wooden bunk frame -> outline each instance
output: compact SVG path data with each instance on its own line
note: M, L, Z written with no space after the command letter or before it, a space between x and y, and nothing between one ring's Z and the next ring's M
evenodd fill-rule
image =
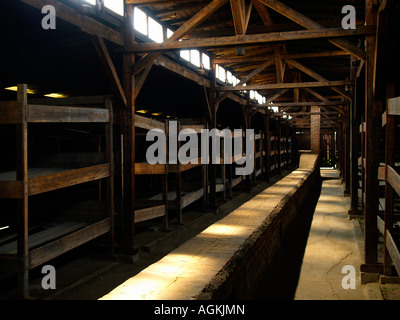
M161 217L164 217L164 228L168 230L168 165L164 164L150 164L146 162L135 162L134 167L134 175L161 175L163 180L162 185L162 194L161 205L158 199L151 198L145 200L135 199L134 222L135 224L141 222ZM156 129L162 129L167 135L167 123L144 117L139 115L135 115L135 127L147 130ZM145 208L136 208L137 204L141 204Z
M177 221L179 224L183 224L183 209L194 202L202 198L203 198L205 207L207 203L207 164L199 157L197 163L180 164L179 160L177 164L168 164L168 172L176 175L176 179L177 183L176 187L176 191L169 194L169 207L178 211ZM202 173L202 186L189 192L184 192L182 186L182 173L201 166ZM207 125L196 123L187 119L182 119L178 121L178 134L181 130L188 129L195 130L196 134L200 134L202 129L207 129ZM177 143L179 151L180 145L180 140Z
M102 235L109 233L111 241L111 253L114 254L114 226L113 173L113 123L112 100L108 97L101 97L100 102L104 103L105 108L67 106L41 105L28 103L27 96L27 84L18 84L17 101L0 102L0 124L13 124L16 128L17 162L15 171L0 174L0 198L16 199L17 203L17 227L16 241L9 242L15 238L8 237L8 242L0 246L0 269L4 271L18 272L18 292L24 298L29 297L29 270L34 268L66 252ZM73 169L57 168L48 169L38 168L28 168L28 123L84 123L88 125L95 123L105 124L106 147L105 162ZM56 224L36 234L31 234L29 226L29 212L28 207L29 197L50 191L101 179L106 179L106 216L93 223L86 223L70 221ZM66 99L62 102L69 103L71 99ZM76 101L86 102L84 98ZM58 104L63 99L57 100Z
M400 197L400 175L396 166L395 151L396 138L395 134L396 128L396 121L400 116L400 97L396 97L387 99L387 107L382 116L382 126L385 127L386 135L386 139L385 143L386 147L385 164L378 169L378 181L385 181L384 211L383 220L378 214L378 220L377 224L380 232L384 238L384 274L388 276L392 276L392 264L395 268L398 276L400 273L400 254L398 245L396 243L399 238L400 221L398 215L395 215L394 203L395 193Z

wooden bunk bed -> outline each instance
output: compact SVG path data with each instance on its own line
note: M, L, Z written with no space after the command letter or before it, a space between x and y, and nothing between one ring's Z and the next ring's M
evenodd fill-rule
M0 102L0 125L16 126L16 170L0 173L0 198L9 201L16 201L16 213L6 212L15 219L15 225L10 225L6 233L0 234L0 270L7 272L18 272L18 293L23 298L29 297L29 270L34 268L64 253L105 234L109 234L111 254L114 250L114 228L113 171L113 120L112 101L110 97L91 97L88 101L85 97L70 99L43 99L39 105L27 101L27 84L18 85L17 101ZM55 154L50 162L43 158L36 168L28 166L28 133L32 125L43 126L44 124L63 125L72 123L81 124L87 127L97 125L103 128L105 137L105 151L102 156L97 153L85 154L81 157L79 153L72 154ZM32 226L30 199L48 192L65 192L65 188L106 180L103 186L106 196L102 202L85 202L80 206L75 202L71 204L74 208L72 213L65 209L65 216L61 207L56 207L56 212L45 215L45 221L40 220L40 224ZM76 106L88 103L102 104L102 107ZM47 105L55 100L57 100L57 105ZM42 167L51 162L53 167ZM69 106L59 106L64 103ZM33 162L29 158L29 165Z
M270 162L270 168L271 172L275 172L278 171L279 167L279 154L278 156L279 151L278 142L277 143L278 137L272 132L270 132L271 149L270 154L271 159Z
M168 168L168 164L150 164L146 161L141 162L135 162L134 167L134 172L136 176L140 176L149 175L162 177L162 188L161 197L155 196L157 197L152 196L145 199L135 198L134 224L158 218L163 217L163 224L165 229L168 229ZM135 115L135 128L143 129L145 131L156 129L164 130L162 131L167 134L167 122L163 122L148 118L139 115ZM145 154L146 150L141 150L143 155ZM139 134L136 129L134 133ZM138 143L136 143L136 147L139 148ZM138 154L138 149L136 149L136 153Z
M176 184L175 189L168 193L168 197L169 207L176 210L178 214L177 217L177 222L182 225L183 221L183 209L198 200L202 198L204 207L206 206L207 196L206 188L208 179L207 178L207 165L201 157L201 151L199 147L198 154L199 156L196 163L181 164L179 160L176 164L168 164L168 172L175 175L176 179ZM192 129L198 137L199 146L200 146L201 136L201 130L207 128L207 125L191 119L182 119L178 121L178 133L185 129ZM183 178L184 174L189 175L189 171L193 171L197 168L201 170L201 183L190 184L185 182ZM180 149L181 145L180 141L177 141L178 149Z
M259 131L259 133L255 134L254 143L254 167L253 178L254 182L256 181L257 177L264 174L264 150L263 152L264 144L264 136L262 131Z

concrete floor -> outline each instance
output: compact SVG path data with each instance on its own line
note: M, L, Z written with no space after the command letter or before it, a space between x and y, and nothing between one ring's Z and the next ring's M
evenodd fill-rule
M339 171L330 169L321 169L321 176L323 180L321 192L314 214L306 246L294 300L371 300L382 299L378 284L360 284L359 266L362 262L361 252L362 234L357 220L350 220L348 214L351 198L343 196L343 186L340 182ZM355 288L345 286L351 284L352 270L354 270L354 277Z

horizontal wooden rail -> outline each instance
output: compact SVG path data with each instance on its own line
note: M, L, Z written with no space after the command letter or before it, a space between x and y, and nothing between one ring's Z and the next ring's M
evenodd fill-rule
M387 168L387 180L396 192L399 196L400 194L400 176L392 167L388 165Z
M396 270L399 275L400 273L400 254L396 244L394 241L392 236L388 229L387 231L386 229L386 247L389 253Z

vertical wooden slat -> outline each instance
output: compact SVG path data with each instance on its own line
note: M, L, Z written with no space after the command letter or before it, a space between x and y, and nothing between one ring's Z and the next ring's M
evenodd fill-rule
M18 215L17 219L18 225L17 254L22 265L18 272L18 281L19 293L22 298L28 298L29 294L29 282L28 237L28 150L27 145L28 141L27 129L28 131L27 120L27 84L18 84L17 100L22 103L22 107L18 122L16 126L16 143L17 147L16 172L16 177L18 181L22 181L22 189L23 195L21 199L18 199Z
M277 121L277 149L278 155L277 153L278 170L278 174L281 175L282 168L281 167L281 123L280 116Z
M132 69L135 63L135 55L131 54L124 54L123 59L123 86L127 102L127 108L121 111L121 124L123 135L123 197L122 201L123 213L123 249L127 255L133 252L134 241L135 201L135 167L134 169L135 158L135 78L132 72ZM126 48L134 44L133 11L133 5L126 5L125 10L126 14L125 17L124 44Z
M211 160L209 166L208 164L210 190L209 199L209 205L211 209L216 209L217 206L216 201L216 166ZM217 127L217 123L216 120L218 104L216 102L217 97L215 91L211 90L209 99L211 111L211 118L210 129L213 129ZM213 56L210 56L211 63L210 84L212 89L216 87L216 65L215 60Z
M110 166L110 175L107 179L106 185L107 193L107 198L106 196L107 204L107 213L110 219L111 226L110 231L110 254L114 255L115 242L114 223L114 151L113 142L114 138L113 123L113 113L112 100L109 98L107 98L105 103L106 107L109 111L109 122L106 126L106 134L105 132L106 140L106 161Z
M365 198L364 217L365 261L366 264L377 264L377 247L378 243L377 216L379 200L378 176L379 148L378 140L380 123L377 121L380 120L381 114L378 103L374 101L373 90L374 63L375 41L375 36L366 36L366 54L365 107L365 120L366 124L365 141L365 158L366 162L365 171ZM373 0L366 0L366 25L373 25L375 22L373 4Z
M264 121L265 125L265 138L266 142L265 155L266 176L267 181L269 182L271 174L271 162L270 158L271 158L270 154L271 150L271 141L269 121L269 112L267 109Z

